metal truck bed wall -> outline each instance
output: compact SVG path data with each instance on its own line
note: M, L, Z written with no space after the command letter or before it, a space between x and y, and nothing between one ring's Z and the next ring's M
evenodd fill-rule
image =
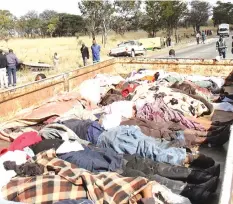
M38 104L60 92L65 91L70 91L79 85L83 81L90 78L95 76L98 73L121 73L128 74L130 71L141 68L153 69L155 70L162 69L168 72L175 72L187 74L194 74L208 76L216 76L229 77L233 69L233 61L229 60L217 62L214 60L199 60L177 59L158 59L136 58L115 58L113 59L72 71L48 78L44 80L27 84L16 88L1 92L0 97L0 117L9 117L14 116L17 111L30 107L30 106Z
M81 82L94 76L99 73L110 73L114 74L116 73L127 74L131 71L141 68L152 69L157 70L162 69L168 72L176 72L184 74L190 74L208 76L220 76L232 81L233 77L233 60L225 60L218 62L214 60L190 59L160 59L138 58L115 58L97 64L88 66L84 68L79 69L48 78L44 80L27 84L16 88L5 91L0 93L0 117L2 121L4 117L8 119L13 118L18 111L41 103L45 100L61 92L65 91L69 92L78 86ZM233 149L229 148L227 156L223 182L219 204L230 204L231 200L233 175L232 176L233 168ZM233 148L233 129L232 129L229 144Z

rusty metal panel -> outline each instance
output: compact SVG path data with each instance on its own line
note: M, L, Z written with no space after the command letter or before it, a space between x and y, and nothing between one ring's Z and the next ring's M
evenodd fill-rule
M140 58L118 58L117 61L116 68L118 72L122 71L127 73L133 70L141 68L152 69L156 70L163 69L164 71L171 72L176 72L184 74L189 74L211 76L217 76L228 77L229 75L233 70L233 60L224 60L217 62L214 60L192 59L162 59Z
M0 119L9 118L7 119L13 118L18 111L29 107L35 105L42 103L44 100L49 98L61 92L67 91L68 92L78 86L81 82L85 80L93 77L99 73L107 73L112 71L113 65L115 62L115 58L110 60L106 61L93 65L62 74L39 81L31 83L11 89L5 91L0 94Z
M140 58L114 58L109 60L93 65L78 69L46 79L41 81L30 83L29 84L5 91L0 94L0 117L4 117L8 116L13 117L16 112L21 109L27 108L33 105L38 104L51 97L63 91L70 91L77 87L81 82L94 76L99 73L123 73L128 74L130 71L141 68L153 69L155 70L162 69L169 72L175 72L189 74L194 74L212 76L223 76L232 79L231 73L233 69L233 60L224 60L217 62L214 60L190 59L162 59Z

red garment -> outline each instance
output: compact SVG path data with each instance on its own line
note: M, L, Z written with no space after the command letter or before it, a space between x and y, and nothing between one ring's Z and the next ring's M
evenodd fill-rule
M28 132L24 133L15 139L10 145L8 149L8 151L23 150L24 148L37 143L41 141L42 141L42 139L38 134L37 132Z
M134 91L138 85L139 84L129 84L128 87L123 90L122 91L121 93L124 98L126 98L130 93L134 92Z
M7 152L8 150L5 148L4 148L0 150L0 156L1 156Z

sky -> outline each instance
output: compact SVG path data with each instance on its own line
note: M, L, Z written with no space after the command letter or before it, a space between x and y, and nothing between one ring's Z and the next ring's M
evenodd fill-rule
M78 6L78 1L80 0L0 0L0 9L3 10L9 10L14 16L19 17L31 10L34 10L40 13L47 9L52 10L54 10L61 13L63 12L73 14L80 14Z
M0 5L0 9L2 9L9 10L11 13L17 17L19 17L31 10L34 10L40 13L47 9L52 10L54 10L61 13L62 12L73 14L80 14L78 6L78 1L80 0L0 0L1 1ZM233 4L233 0L222 0L222 2L232 2ZM211 4L216 2L216 0L206 0L212 3Z

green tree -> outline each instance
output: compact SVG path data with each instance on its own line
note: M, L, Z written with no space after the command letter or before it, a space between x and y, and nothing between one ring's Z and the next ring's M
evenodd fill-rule
M174 29L177 30L178 23L187 13L187 3L185 3L181 1L161 1L160 3L159 1L161 8L161 19L163 23L164 28L167 30L167 34L170 36L173 32Z
M64 13L60 13L58 18L58 22L55 24L57 25L55 30L53 33L54 35L63 36L75 36L75 33L80 33L84 31L85 23L82 17L78 15L73 15Z
M156 36L156 32L158 31L162 24L161 23L161 7L159 2L157 1L145 1L145 6L146 4L145 10L145 14L143 18L144 25L143 23L142 28L149 33L149 36L154 37Z
M193 26L195 32L201 31L200 30L200 26L202 26L206 24L211 14L211 5L207 2L203 1L199 1L195 0L191 2L191 10L189 14L189 21L192 26Z
M117 14L114 19L114 24L113 22L112 28L114 31L123 35L126 31L132 30L136 30L136 27L140 25L140 17L142 17L141 12L140 14L141 2L140 0L124 1L115 0L114 2L114 6Z
M102 9L103 3L102 1L88 1L82 0L82 1L78 3L79 8L82 14L85 19L86 25L85 27L92 36L94 39L97 32L97 30L99 30L101 26Z
M56 11L50 10L46 10L42 12L39 16L39 17L41 21L41 31L43 36L50 35L52 38L52 36L56 29L57 25L59 19L58 14Z
M41 22L38 15L36 11L29 11L29 12L25 14L25 15L20 18L21 22L21 26L22 25L24 26L24 30L27 35L32 37L36 35L40 35L41 34L40 29L41 26Z
M216 5L217 6L213 7L213 18L212 18L214 22L214 24L215 26L219 24L224 23L232 24L233 22L232 15L233 17L233 4L229 2L228 3L224 3L220 1L217 1Z
M102 43L104 44L104 48L107 42L107 37L109 32L111 28L111 24L113 20L113 14L115 10L114 9L112 4L108 1L100 1L102 5L102 11L100 15L101 21L101 25L103 37L102 38Z
M7 10L0 10L0 38L5 38L10 34L10 30L14 28L14 16Z
M50 37L52 37L57 27L57 23L53 23L55 24L51 23L47 25L47 31L50 35Z

